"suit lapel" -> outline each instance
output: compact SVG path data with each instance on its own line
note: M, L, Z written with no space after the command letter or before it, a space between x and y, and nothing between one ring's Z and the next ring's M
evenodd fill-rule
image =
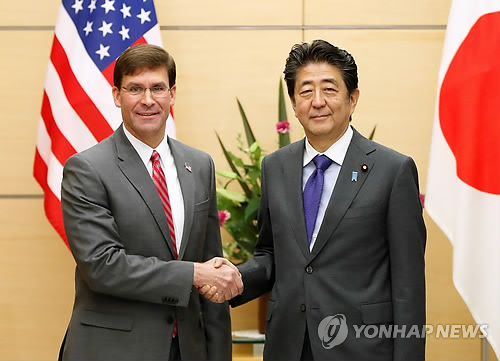
M162 205L157 191L152 180L147 171L141 159L126 137L123 131L123 124L114 132L114 137L118 160L118 166L126 177L139 193L150 210L156 223L162 232L165 242L174 257L174 251L170 237L164 209Z
M181 188L184 204L184 221L183 234L181 243L181 247L179 251L179 259L182 259L186 249L192 227L194 212L194 203L195 183L193 173L197 171L193 168L191 172L187 170L186 164L191 166L191 161L187 156L178 142L168 137L168 143L172 153L174 160Z
M308 247L303 204L302 189L303 156L305 144L305 137L304 139L293 144L289 148L290 154L288 155L289 159L283 163L283 175L285 191L285 195L291 195L286 197L288 207L289 217L288 217L296 241L303 254L306 259L310 259L310 252ZM299 195L298 197L293 195Z
M367 178L374 165L373 160L367 155L375 150L372 144L363 137L353 128L354 133L343 163L334 189L325 213L322 224L320 228L316 242L311 253L312 257L316 256L330 239L333 233ZM357 181L352 181L352 171L358 172ZM368 167L368 171L362 171L361 167L365 163Z

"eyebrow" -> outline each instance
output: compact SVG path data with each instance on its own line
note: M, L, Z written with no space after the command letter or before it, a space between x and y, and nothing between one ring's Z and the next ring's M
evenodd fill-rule
M338 86L338 82L333 78L327 78L325 79L321 79L320 83L331 83L335 85L336 86ZM311 84L314 82L310 80L304 80L300 85L300 87Z
M134 81L132 81L128 83L127 82L126 87L135 86L146 87L142 84ZM160 81L152 84L154 85L151 86L166 86L166 83L164 81Z

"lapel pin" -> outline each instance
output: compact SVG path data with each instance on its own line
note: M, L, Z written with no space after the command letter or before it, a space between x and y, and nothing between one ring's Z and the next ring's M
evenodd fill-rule
M185 165L185 169L191 173L192 173L192 169L190 165L186 162L185 161L184 167Z
M357 182L358 174L358 172L354 171L352 173L351 182Z
M368 165L367 164L363 164L361 167L361 169L364 173L365 172L368 170Z

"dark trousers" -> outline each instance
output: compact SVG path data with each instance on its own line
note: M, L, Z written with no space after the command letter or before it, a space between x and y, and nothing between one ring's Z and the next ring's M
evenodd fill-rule
M302 361L312 361L314 360L312 352L311 343L309 337L308 330L307 326L305 332L304 342L300 359Z
M172 361L181 361L180 349L178 339L178 337L174 337L173 339L172 337L172 343L171 343L169 360Z

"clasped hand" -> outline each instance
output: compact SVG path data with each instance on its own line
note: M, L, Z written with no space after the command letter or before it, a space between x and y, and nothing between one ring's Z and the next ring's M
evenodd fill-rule
M240 272L230 261L220 257L216 257L203 263L195 263L194 272L194 280L193 284L199 289L200 294L213 302L221 303L235 297L243 292L243 284Z

